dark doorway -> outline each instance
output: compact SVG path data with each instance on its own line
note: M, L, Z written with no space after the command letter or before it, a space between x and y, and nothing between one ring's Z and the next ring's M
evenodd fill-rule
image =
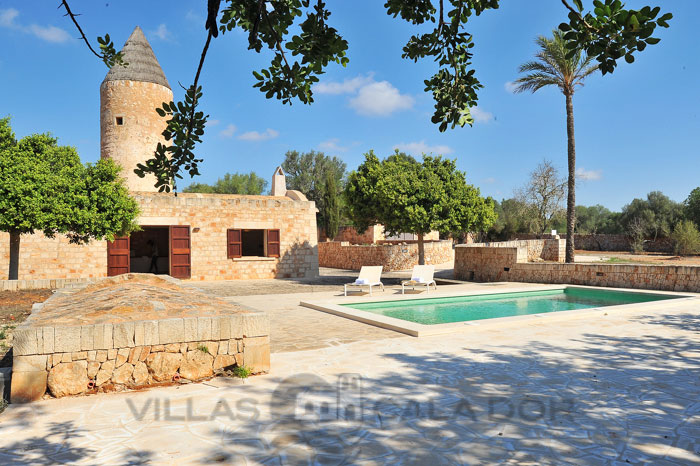
M244 230L242 232L242 256L252 256L265 257L265 230Z
M141 231L135 232L131 234L130 254L131 260L130 271L134 273L147 273L170 274L170 268L169 227L155 227L143 226ZM158 267L152 267L154 254L158 257L154 264Z

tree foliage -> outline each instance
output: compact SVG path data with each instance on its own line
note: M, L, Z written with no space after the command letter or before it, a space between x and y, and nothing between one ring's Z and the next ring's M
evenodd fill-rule
M329 172L326 176L326 180L323 189L323 198L325 211L324 214L322 227L323 227L328 238L333 239L338 234L341 218L341 211L340 196L334 174Z
M235 174L226 173L223 177L218 179L213 185L202 183L193 183L183 190L183 192L190 193L236 194L245 195L260 195L267 189L268 181L258 176L254 171L248 174L234 173Z
M421 163L415 163L404 157L394 157L382 161L371 151L365 155L365 160L349 177L345 193L350 218L360 233L373 224L382 224L387 234L411 233L418 234L420 263L425 263L422 254L423 236L435 230L443 234L477 231L486 231L495 220L494 205L480 195L479 189L467 184L464 173L456 169L456 161L424 155Z
M694 222L699 229L700 227L700 187L699 187L692 190L688 197L684 202L684 213L686 218Z
M0 119L0 231L9 232L11 243L17 246L11 249L11 262L10 278L17 278L19 246L19 236L39 231L50 238L60 233L67 235L71 242L80 244L95 239L113 239L136 229L137 204L130 196L119 174L120 168L112 161L104 158L95 164L82 165L75 148L57 145L57 139L47 134L34 134L17 141L9 125L9 118Z
M285 155L285 159L281 166L286 175L287 189L298 190L305 194L308 199L314 201L319 211L317 219L319 227L324 225L331 214L324 199L323 190L329 176L334 178L338 198L341 194L345 185L346 165L340 158L327 156L322 152L313 151L302 153L296 151L288 151ZM342 203L339 208L342 213L343 208Z
M624 232L620 222L620 213L610 211L608 208L598 204L593 206L586 206L580 205L576 207L576 233L581 234L620 234Z
M700 233L695 223L689 220L682 220L676 224L671 235L674 245L674 252L679 255L691 255L700 253Z
M621 217L621 222L627 232L633 229L636 233L641 229L646 237L651 237L655 239L659 237L669 237L675 224L683 217L683 209L682 204L674 201L659 191L653 191L648 194L646 199L641 199L637 198L623 207Z
M198 175L198 163L202 160L194 156L193 147L202 137L207 116L196 108L202 93L198 81L210 42L219 35L239 28L248 36L248 49L260 53L265 50L271 54L270 66L253 73L256 87L268 98L275 98L289 104L296 99L305 104L313 103L312 87L331 62L346 66L348 44L329 22L331 14L324 1L290 0L284 2L263 0L225 0L223 10L220 0L208 0L204 28L207 35L193 84L187 88L184 102L166 103L161 109L168 117L169 145L158 148L153 158L137 168L139 174L154 173L160 190L169 191L184 168L191 176ZM436 106L431 121L439 126L440 131L473 123L470 109L477 104L478 92L482 87L472 63L474 43L473 35L466 30L469 19L499 6L499 0L385 0L386 13L428 31L411 36L403 49L402 57L415 61L427 58L437 64L437 72L424 81L426 91L432 94ZM651 36L657 26L667 27L672 15L667 13L655 20L660 10L646 6L639 10L627 10L619 0L595 0L593 13L584 13L582 0L572 0L576 8L561 0L569 12L569 23L559 25L571 45L572 55L578 49L597 59L604 74L613 72L618 58L624 56L628 62L633 61L633 54L660 40ZM61 3L90 49L109 66L121 62L108 36L98 39L102 54L96 54L82 31L66 0Z
M660 42L659 38L652 37L657 26L668 28L668 23L674 15L666 13L656 19L661 11L660 7L643 6L640 10L626 9L621 0L593 0L593 12L583 13L583 0L572 0L575 8L568 4L566 0L561 0L569 10L569 22L560 24L559 29L565 33L564 38L568 41L569 57L581 50L585 51L590 57L595 57L602 74L613 73L617 64L617 60L623 57L628 64L635 61L634 53L643 51L649 45L654 45Z

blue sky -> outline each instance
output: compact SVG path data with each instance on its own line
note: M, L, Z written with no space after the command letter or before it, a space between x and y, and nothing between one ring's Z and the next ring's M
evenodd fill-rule
M320 150L343 159L351 170L363 160L362 154L371 149L385 157L397 147L419 156L425 150L455 158L470 182L497 199L512 196L513 189L525 183L529 172L545 157L566 172L565 98L554 88L531 94L511 94L508 84L517 78L517 65L533 57L535 36L545 34L567 17L560 0L503 0L501 8L471 19L468 29L476 41L474 63L484 88L480 92L475 126L440 133L430 121L433 105L431 96L423 92L423 81L436 70L430 61L415 63L401 59L401 49L416 28L387 16L380 0L328 0L332 23L350 43L348 66L331 65L316 91L315 104L286 106L252 88L252 70L264 67L271 55L247 51L245 34L233 31L213 41L201 80L205 90L203 108L210 116L210 125L198 152L205 158L198 181L211 182L226 172L255 172L268 179L288 150ZM628 6L658 5L675 15L670 28L659 31L660 43L645 50L632 65L621 63L614 75L592 75L574 97L578 167L583 177L577 188L577 204L602 204L614 210L652 190L660 190L680 202L700 183L700 91L697 84L700 76L700 3L696 0L628 0ZM0 115L12 115L14 129L19 136L50 130L64 144L76 146L84 162L99 159L99 85L108 70L78 39L72 23L57 10L55 3L42 0L0 0ZM136 24L143 28L178 98L183 96L177 84L192 81L205 36L202 25L205 1L112 1L72 0L71 5L89 38L109 32L119 49Z

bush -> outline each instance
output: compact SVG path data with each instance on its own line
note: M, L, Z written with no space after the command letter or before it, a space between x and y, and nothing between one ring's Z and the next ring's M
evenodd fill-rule
M694 223L688 219L677 223L671 235L671 237L674 243L674 250L677 255L691 255L700 253L700 233Z

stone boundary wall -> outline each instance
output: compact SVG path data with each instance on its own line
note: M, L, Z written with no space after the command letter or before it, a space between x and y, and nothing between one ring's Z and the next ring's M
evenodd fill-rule
M457 279L485 282L503 281L600 286L675 291L700 292L700 266L668 266L646 265L540 263L523 262L522 246L504 247L460 245L455 248L455 263L454 274Z
M565 241L558 238L549 238L551 239L529 240L518 240L502 242L476 243L472 243L464 246L475 247L505 248L516 248L517 260L519 262L549 261L558 262L563 262L565 259Z
M15 291L22 290L45 289L51 289L70 288L92 281L91 279L86 279L76 278L74 279L52 279L20 280L0 280L0 291Z
M14 330L11 403L22 403L41 399L47 390L56 397L101 391L115 391L169 383L181 378L193 381L212 377L215 370L237 366L247 366L254 373L268 372L270 365L269 332L269 316L260 312L249 312L221 317L190 317L66 327L37 327L25 325Z
M365 245L351 245L349 242L319 242L319 266L351 270L359 270L363 266L383 266L384 272L410 269L418 263L418 243L381 244ZM435 265L450 262L453 258L454 251L450 240L424 243L425 251L425 263Z
M575 234L575 245L576 249L590 251L622 251L626 252L631 250L630 238L626 235L620 234ZM644 250L648 252L669 253L673 253L673 241L669 238L657 238L656 240L650 239L645 241L644 246ZM518 235L518 239L526 240L551 238L551 235ZM566 235L561 235L564 240Z
M348 242L352 244L373 244L380 240L384 240L384 231L382 225L372 225L363 234L359 234L355 228L351 226L345 226L339 227L338 233L334 239L334 241L343 242ZM324 238L325 240L325 233Z

